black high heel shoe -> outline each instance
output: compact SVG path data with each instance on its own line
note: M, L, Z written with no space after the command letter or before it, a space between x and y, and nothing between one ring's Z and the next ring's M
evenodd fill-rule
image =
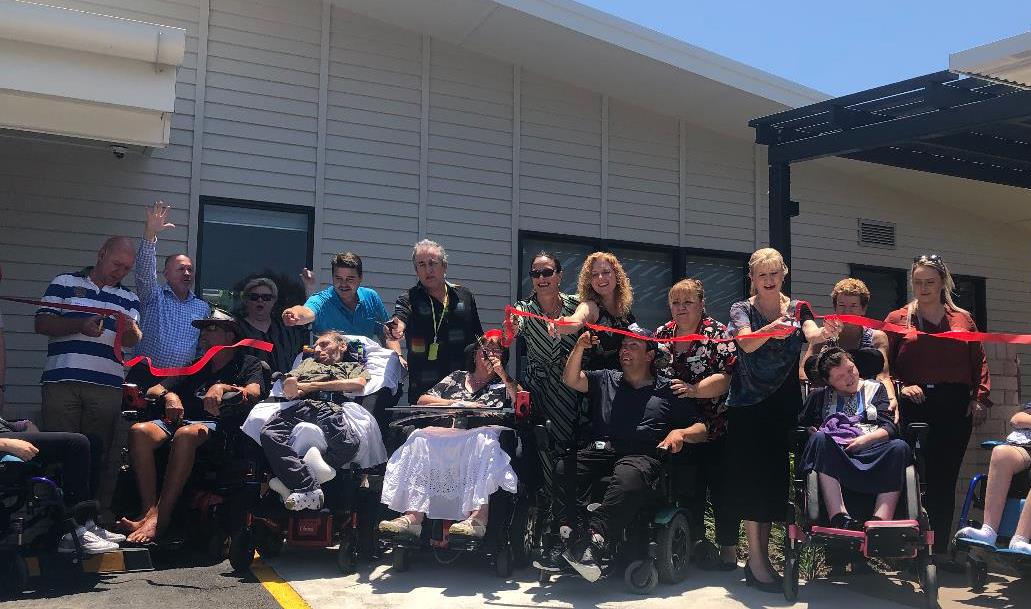
M747 586L756 588L759 591L771 593L782 593L782 584L775 579L771 582L763 582L758 580L752 572L747 561L743 567Z

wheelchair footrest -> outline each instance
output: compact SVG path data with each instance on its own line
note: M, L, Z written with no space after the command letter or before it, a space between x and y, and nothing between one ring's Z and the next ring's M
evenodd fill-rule
M865 528L866 541L863 554L868 557L912 557L916 555L918 547L925 544L921 534L919 523L914 520L899 520L895 521L867 521Z
M325 547L332 545L334 529L332 512L324 511L291 515L287 534L287 544L298 546Z
M119 573L143 571L150 571L154 570L149 550L145 548L136 548L130 547L100 554L88 556L82 563L82 572L103 574L108 573Z

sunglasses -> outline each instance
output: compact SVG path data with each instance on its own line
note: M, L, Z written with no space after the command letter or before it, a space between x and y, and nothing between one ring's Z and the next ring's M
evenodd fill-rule
M924 262L939 265L944 264L944 260L940 255L936 254L926 254L914 257L913 260L914 263Z
M542 269L533 269L529 271L529 276L534 279L543 277L545 278L553 276L557 272L552 268L546 268Z
M256 302L260 300L264 302L271 302L274 298L272 294L260 294L252 293L248 295L248 300L252 302Z

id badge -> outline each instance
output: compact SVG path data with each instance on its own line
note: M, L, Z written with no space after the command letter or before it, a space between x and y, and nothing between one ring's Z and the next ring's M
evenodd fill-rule
M430 361L436 361L438 354L438 343L435 341L429 345L427 355L427 359Z

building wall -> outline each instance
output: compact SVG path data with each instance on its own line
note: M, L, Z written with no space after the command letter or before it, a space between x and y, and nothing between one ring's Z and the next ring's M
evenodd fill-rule
M485 325L496 325L518 286L518 245L512 239L521 230L745 253L766 242L764 152L752 144L706 130L703 117L665 116L312 0L198 0L188 1L106 0L102 2L56 2L70 7L179 26L188 29L187 57L180 73L170 147L117 161L102 148L58 144L30 135L0 138L0 261L6 270L1 295L39 295L54 274L91 263L101 239L109 233L140 234L144 207L159 198L174 205L173 221L184 228L162 234L159 254L196 249L198 200L203 195L312 207L316 215L315 262L320 281L329 280L328 255L350 248L364 255L367 282L389 301L415 281L408 262L411 244L421 237L437 238L451 251L450 278L470 286L478 298ZM1028 253L1025 237L1009 228L954 211L816 162L796 167L794 193L803 214L794 220L794 293L825 311L831 284L847 273L850 261L905 269L914 253L940 252L957 272L986 277L990 330L1016 331L1031 309L1031 283L1016 270ZM38 376L46 341L32 333L32 307L5 304L9 358L7 415L36 415L39 401ZM859 247L856 237L857 217L890 220L898 224L899 246L895 251Z

